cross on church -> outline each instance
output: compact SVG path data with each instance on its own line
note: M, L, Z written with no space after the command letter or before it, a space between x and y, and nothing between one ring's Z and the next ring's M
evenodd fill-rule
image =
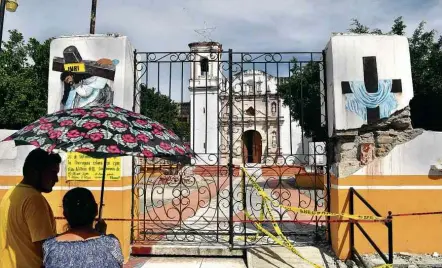
M215 27L208 28L207 25L206 21L204 21L204 28L202 29L198 29L194 30L197 34L203 37L205 39L202 41L211 41L211 40L210 36L212 32L217 28Z
M371 56L367 57L363 57L363 64L364 82L367 93L374 93L378 92L378 81L377 62L375 56ZM366 107L367 115L367 122L368 124L376 122L380 119L380 110L378 105L377 107L373 108ZM393 79L392 84L391 93L402 93L402 86L401 79ZM349 81L342 81L341 84L342 90L342 94L351 94L353 93L351 89Z
M53 71L63 72L82 73L86 73L92 76L96 76L111 80L113 81L115 77L115 66L111 64L100 64L100 61L83 60L78 50L75 46L70 46L63 50L63 58L58 57L54 57L53 62Z

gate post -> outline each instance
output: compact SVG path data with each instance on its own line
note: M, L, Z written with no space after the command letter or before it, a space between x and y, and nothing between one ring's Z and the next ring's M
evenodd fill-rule
M130 244L132 245L134 241L134 226L135 206L134 208L135 202L135 176L136 166L135 157L132 157L132 175L131 182L132 186L131 199L131 215ZM133 95L133 102L132 111L136 111L137 83L137 71L136 73L137 67L137 50L135 49L133 53L134 57L134 60L133 64L134 68L133 75L134 79L134 83L133 88L134 86Z
M232 248L234 236L233 231L233 190L233 63L232 65L233 59L233 53L232 49L229 49L229 60L228 58L229 64L229 95L228 99L229 107L229 125L228 129L229 133L229 156L228 165L229 173L228 171L229 177L229 218L229 243Z
M333 159L332 155L333 153L333 145L331 140L327 134L327 138L325 146L326 158L326 193L327 211L330 212L331 206L331 196L330 192L331 186L331 163ZM322 96L324 103L324 111L320 113L324 115L324 126L328 132L328 109L327 80L327 71L326 52L325 48L322 52L322 60L323 68L322 72L323 80L321 84L323 88L322 92ZM331 231L331 226L329 221L331 218L327 215L327 238L330 245L332 240Z

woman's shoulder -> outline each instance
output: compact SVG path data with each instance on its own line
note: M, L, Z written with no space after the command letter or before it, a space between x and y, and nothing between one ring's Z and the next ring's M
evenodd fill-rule
M102 235L101 238L105 241L113 244L118 243L119 245L119 241L118 239L115 235L111 234L106 234L108 235Z
M107 234L103 236L106 237L109 239L117 239L118 241L118 238L113 234Z
M51 249L55 247L54 246L56 243L56 237L58 236L54 236L49 238L44 241L42 247L44 252L46 252Z
M58 236L53 236L47 239L43 242L43 248L46 244L46 246L54 243L55 241L56 243L56 237Z

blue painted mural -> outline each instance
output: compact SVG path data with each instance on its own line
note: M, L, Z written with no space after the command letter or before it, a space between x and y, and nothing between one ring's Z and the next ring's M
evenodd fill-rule
M394 93L402 93L402 83L401 79L378 79L376 56L362 57L364 81L341 81L342 92L346 97L346 110L353 112L369 124L374 123L383 118L387 118L399 107Z
M345 106L347 110L353 112L365 121L367 121L367 108L371 108L373 109L379 107L379 118L386 118L390 116L397 107L398 103L395 97L394 93L391 92L392 86L392 79L387 79L385 80L378 80L378 91L374 93L368 93L365 85L364 81L349 81L351 92L352 94L346 94L346 104Z

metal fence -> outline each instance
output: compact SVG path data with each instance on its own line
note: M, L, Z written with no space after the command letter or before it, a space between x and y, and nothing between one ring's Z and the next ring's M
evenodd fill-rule
M136 81L134 110L151 116L160 121L167 120L170 127L185 138L197 155L190 163L172 163L158 159L153 160L139 159L134 160L133 212L132 235L133 243L169 243L177 241L190 244L219 243L237 247L245 247L274 243L266 236L258 233L252 221L261 220L263 227L274 233L270 220L277 221L283 233L296 243L308 243L314 238L323 237L325 233L319 217L304 215L279 207L273 201L271 212L262 214L263 205L260 194L243 173L241 167L263 188L265 193L274 201L285 206L321 211L327 210L330 200L327 190L327 141L324 134L327 127L327 121L324 85L324 58L322 52L243 52L223 51L220 44L213 42L189 44L190 52L135 52ZM169 119L167 113L155 114L162 107L153 107L147 98L149 90L164 95L171 99L176 108L176 118ZM248 212L253 219L245 217Z

